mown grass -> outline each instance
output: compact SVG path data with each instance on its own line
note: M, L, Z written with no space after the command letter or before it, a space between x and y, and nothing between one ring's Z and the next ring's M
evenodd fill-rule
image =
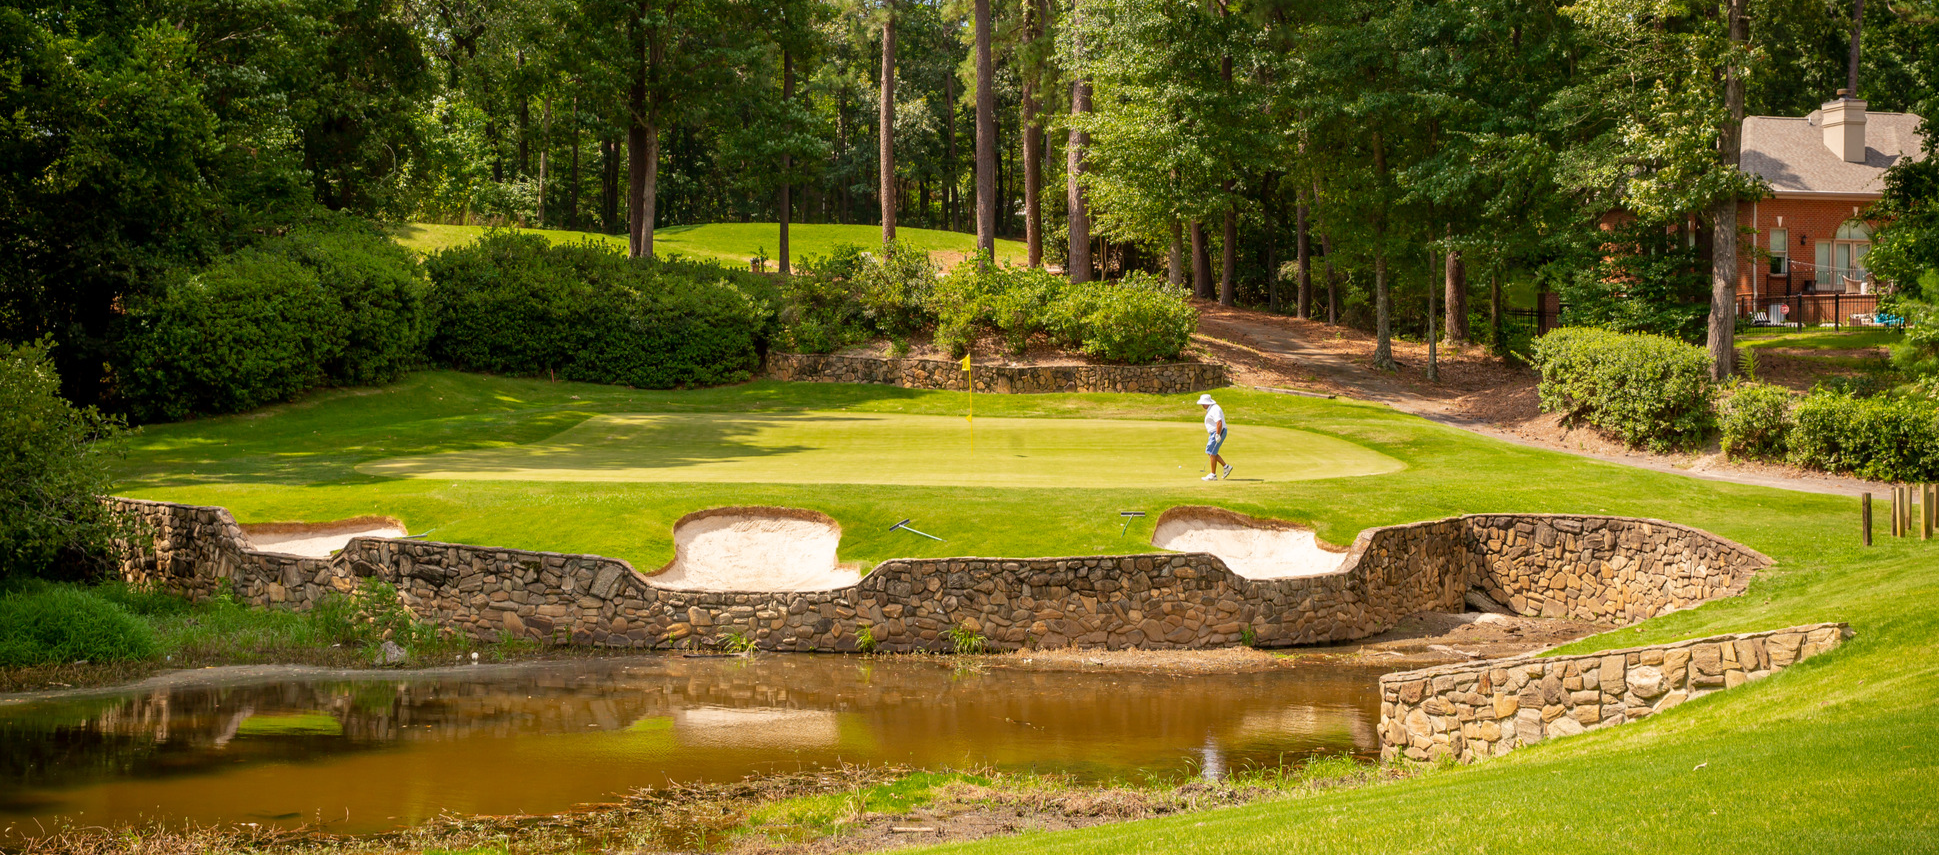
M1741 333L1736 340L1737 346L1744 348L1780 348L1822 350L1840 350L1885 347L1902 343L1904 335L1900 330L1872 328L1830 329L1809 328L1804 330L1764 330Z
M1711 530L1772 555L1777 565L1758 574L1746 594L1577 642L1569 651L1590 651L1828 620L1849 621L1858 634L1843 648L1756 684L1697 700L1641 723L1537 745L1489 762L1388 784L1205 813L954 847L953 851L1133 852L1370 851L1495 852L1939 852L1939 740L1939 545L1881 536L1876 547L1859 546L1857 500L1696 480L1499 443L1369 405L1230 391L1219 394L1236 429L1229 454L1243 469L1245 425L1279 425L1333 436L1402 460L1408 468L1385 475L1301 482L1198 484L1147 490L1087 489L1080 478L1062 489L933 488L868 485L542 484L384 480L355 472L365 459L535 441L601 412L782 412L812 410L955 414L966 404L961 395L876 387L758 383L727 389L663 393L431 373L384 390L332 392L256 414L145 430L124 465L124 493L232 506L245 520L308 519L388 512L457 540L621 555L648 566L670 554L669 525L683 513L716 504L780 504L821 509L845 523L844 557L872 561L897 555L1043 555L1144 549L1145 530L1120 539L1118 510L1156 511L1189 501L1313 523L1325 539L1342 544L1364 527L1485 511L1607 513L1667 519ZM977 413L1012 417L1177 418L1185 443L1197 441L1196 410L1182 396L978 396ZM887 533L887 522L914 515L951 542L940 545Z
M662 256L679 255L743 267L758 255L774 259L778 251L778 223L715 223L663 228L655 231L655 253ZM791 260L797 265L812 256L828 256L839 243L869 248L882 245L879 225L792 224L790 230ZM399 243L422 254L470 242L486 231L486 227L428 224L405 224L395 230ZM975 248L975 235L948 231L898 227L896 238L911 247L932 253L939 263L948 264L972 254ZM574 231L533 229L532 233L543 235L554 242L574 242L588 239L626 248L627 236ZM998 239L996 253L998 261L1021 263L1026 255L1022 242ZM771 259L768 270L775 269Z

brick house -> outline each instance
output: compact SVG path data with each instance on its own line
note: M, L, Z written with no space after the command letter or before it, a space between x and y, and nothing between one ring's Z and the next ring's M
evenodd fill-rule
M1870 248L1871 225L1862 219L1864 209L1881 197L1884 171L1907 158L1921 159L1920 116L1908 113L1867 113L1865 102L1840 89L1839 96L1805 117L1750 116L1743 119L1741 168L1761 178L1769 186L1770 196L1740 204L1739 223L1745 230L1740 242L1739 314L1750 319L1762 315L1768 322L1845 323L1855 314L1864 323L1882 285L1866 270L1865 257Z

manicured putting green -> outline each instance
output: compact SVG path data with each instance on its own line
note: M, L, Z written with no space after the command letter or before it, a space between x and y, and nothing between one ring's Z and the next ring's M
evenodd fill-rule
M539 443L371 461L356 467L368 475L448 480L833 484L1093 488L1176 486L1190 483L1204 470L1203 431L1197 422L1073 419L976 418L973 425L961 417L843 412L780 414L614 414L597 416ZM1224 454L1235 466L1235 481L1272 483L1388 473L1405 468L1401 461L1348 441L1300 430L1260 426L1234 426Z

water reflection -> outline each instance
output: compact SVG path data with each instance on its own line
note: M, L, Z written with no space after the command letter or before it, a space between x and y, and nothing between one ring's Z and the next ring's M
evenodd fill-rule
M635 788L683 782L736 780L746 775L854 762L1053 771L1095 778L1209 776L1292 761L1313 752L1374 752L1378 700L1374 670L1333 668L1179 677L1113 673L962 671L937 662L797 656L728 660L657 657L491 667L404 676L378 673L183 687L0 707L0 827L64 817L91 824L161 817L211 822L328 821L344 832L371 831L420 821L442 812L493 813L554 811Z

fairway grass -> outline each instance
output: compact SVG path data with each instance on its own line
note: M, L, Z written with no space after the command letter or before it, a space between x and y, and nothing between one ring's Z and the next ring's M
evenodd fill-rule
M779 229L778 223L715 223L661 228L654 232L655 254L720 262L743 268L757 255L773 259L778 251ZM797 265L814 256L829 256L837 245L848 244L866 248L882 245L880 225L792 224L790 228L791 259ZM931 253L938 263L948 266L975 252L976 235L942 230L897 227L897 239L911 247ZM475 241L488 227L429 224L403 224L393 231L399 243L422 254ZM556 243L590 240L626 249L627 236L601 233L540 229L524 229ZM1021 263L1026 257L1023 243L1011 240L997 240L996 257L1000 262Z
M810 412L794 414L621 414L597 416L539 443L375 461L356 466L358 472L375 476L457 480L916 485L1086 489L1176 486L1206 469L1195 426L1174 421L986 418L870 413ZM1279 482L1389 473L1404 467L1396 459L1339 439L1285 428L1258 427L1240 431L1225 452L1249 460L1242 483Z
M244 522L335 519L368 514L395 515L434 539L620 556L650 570L671 557L671 524L688 511L726 505L780 505L824 511L843 523L842 558L870 562L894 557L1059 555L1148 551L1149 518L1121 537L1119 512L1199 503L1314 525L1323 539L1344 544L1365 527L1484 512L1604 513L1665 519L1709 530L1769 554L1777 564L1755 575L1746 593L1576 642L1566 652L1587 652L1822 621L1849 621L1857 635L1842 647L1761 681L1695 700L1637 723L1545 742L1475 766L1438 770L1398 783L1073 832L1006 837L948 848L948 852L1147 853L1353 852L1638 853L1939 852L1939 544L1880 536L1876 547L1859 546L1857 500L1699 480L1501 443L1369 404L1228 390L1219 396L1234 425L1233 453L1241 475L1261 460L1243 457L1241 440L1263 427L1300 431L1370 450L1406 466L1384 474L1299 481L1098 488L673 482L528 482L376 476L358 468L374 462L541 444L604 414L928 416L961 419L967 396L878 386L760 382L720 389L664 393L429 371L383 389L330 391L257 413L142 429L118 470L123 495L230 506ZM977 395L977 418L1174 422L1188 444L1197 442L1199 413L1188 395ZM937 544L887 527L904 516L950 542Z

